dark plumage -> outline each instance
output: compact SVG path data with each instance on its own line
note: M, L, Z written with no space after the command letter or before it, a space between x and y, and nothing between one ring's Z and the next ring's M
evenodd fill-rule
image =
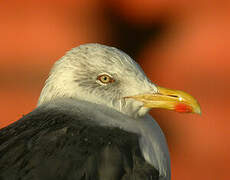
M36 110L22 118L18 121L0 131L0 179L3 180L47 180L73 180L129 180L133 179L138 180L153 180L158 179L159 172L145 161L141 153L138 141L138 135L133 133L122 130L116 127L106 127L100 126L94 122L81 116L71 116L54 108L48 109Z

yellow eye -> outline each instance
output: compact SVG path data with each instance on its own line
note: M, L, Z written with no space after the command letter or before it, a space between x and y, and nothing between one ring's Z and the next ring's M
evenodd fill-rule
M114 82L114 79L108 75L106 74L101 74L103 75L99 75L97 78L97 81L98 79L101 83L106 84Z

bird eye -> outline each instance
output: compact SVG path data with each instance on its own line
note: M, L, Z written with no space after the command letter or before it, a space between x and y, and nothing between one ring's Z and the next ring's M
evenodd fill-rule
M114 82L114 79L108 75L106 74L101 74L103 75L99 75L97 78L97 81L98 79L101 83L106 84Z

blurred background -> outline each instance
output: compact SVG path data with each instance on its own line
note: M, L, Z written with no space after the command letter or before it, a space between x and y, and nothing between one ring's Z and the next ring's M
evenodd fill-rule
M230 154L230 121L229 117L230 103L230 2L222 0L203 0L185 1L177 0L171 1L149 0L52 0L41 1L35 0L9 0L0 2L0 99L0 111L1 115L0 128L13 122L34 109L45 80L52 65L57 60L68 50L81 44L91 42L96 42L118 47L133 57L143 68L152 81L158 85L171 88L184 90L198 99L202 108L202 116L176 113L165 110L152 110L152 114L165 132L169 145L172 163L172 180L179 180L226 180L230 179L229 171Z

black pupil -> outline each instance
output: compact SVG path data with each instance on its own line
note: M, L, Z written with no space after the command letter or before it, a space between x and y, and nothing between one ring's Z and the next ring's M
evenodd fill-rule
M103 78L104 81L107 81L107 77L105 75Z

